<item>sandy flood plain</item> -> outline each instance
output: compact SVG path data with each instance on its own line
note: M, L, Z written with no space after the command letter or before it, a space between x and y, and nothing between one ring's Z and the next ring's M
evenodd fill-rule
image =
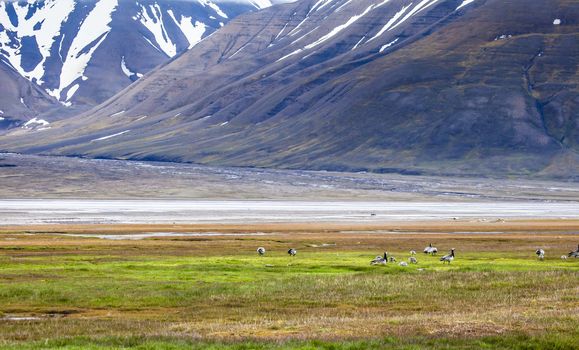
M24 225L127 224L158 224L162 225L173 224L187 225L192 224L221 224L244 225L248 224L287 223L309 224L313 223L336 224L349 224L377 226L392 222L408 224L425 221L483 223L495 221L499 223L515 220L579 220L579 203L575 202L519 201L449 202L365 201L289 201L257 200L253 201L231 200L224 201L194 200L112 200L27 199L25 200L0 200L0 226Z

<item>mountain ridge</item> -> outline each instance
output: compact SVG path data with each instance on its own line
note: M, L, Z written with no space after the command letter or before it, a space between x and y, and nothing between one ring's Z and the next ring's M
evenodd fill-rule
M577 169L576 130L573 111L577 105L577 50L579 6L571 1L480 0L366 1L300 1L240 16L199 45L97 107L47 133L42 142L15 135L0 143L0 147L7 150L112 158L168 160L220 165L362 171L455 174L550 174L570 177Z
M29 0L25 1L0 1L0 60L66 106L76 105L91 106L102 102L155 67L189 48L239 14L271 5L269 0L212 1L208 0L189 1L177 0L158 1L154 0L127 1L123 0L96 0L90 1L68 0Z

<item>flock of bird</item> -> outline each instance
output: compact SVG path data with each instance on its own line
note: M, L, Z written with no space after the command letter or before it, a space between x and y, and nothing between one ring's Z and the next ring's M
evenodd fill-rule
M569 257L574 258L579 258L579 246L578 244L577 250L569 252L567 255L562 255L560 259L565 260ZM538 248L535 253L538 257L539 260L544 260L545 258L545 252L543 249L539 248Z
M396 263L396 258L393 256L388 256L388 252L384 252L383 256L377 256L369 263L372 265L385 265L389 262L392 263ZM408 263L414 264L418 263L415 250L411 250L409 259L408 257L408 262L402 260L398 265L403 267L408 266ZM441 262L450 264L454 260L455 254L455 248L452 248L449 254L445 255L439 259ZM423 250L424 254L435 256L438 252L438 249L432 245L432 243Z
M385 265L389 263L396 263L397 261L394 256L389 256L388 252L384 252L383 255L376 256L370 263L372 265ZM455 259L455 248L452 248L449 253L440 258L441 262L450 264ZM409 263L414 264L418 263L415 250L411 250L408 262L402 261L397 265L402 266L408 266ZM435 256L438 252L438 249L431 244L423 249L424 254ZM560 259L565 260L569 257L579 258L579 244L577 250L569 252L568 255L562 255ZM539 247L535 252L539 260L545 260L545 250ZM295 257L297 253L297 249L291 248L287 252L291 257ZM261 256L265 255L266 251L264 247L257 248L257 253Z
M266 251L267 250L263 247L258 247L257 250L258 255L262 256L265 255ZM289 255L293 257L296 256L298 250L291 248L287 251L288 255Z

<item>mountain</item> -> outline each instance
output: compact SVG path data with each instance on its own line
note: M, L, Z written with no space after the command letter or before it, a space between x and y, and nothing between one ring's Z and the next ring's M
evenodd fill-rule
M26 1L0 1L0 60L22 76L40 87L64 105L82 105L91 106L104 101L154 68L192 47L239 14L272 5L269 0L214 1L206 0L190 1L178 0L30 0ZM0 108L6 108L4 103Z
M57 103L40 88L22 77L10 67L0 60L0 107L0 130L12 127L27 122L40 112L57 108Z
M561 0L303 0L239 16L187 52L155 70L91 111L54 125L50 130L42 131L42 137L21 130L0 141L0 149L27 152L114 158L169 160L221 165L442 174L542 174L571 177L577 171L579 86L579 1Z

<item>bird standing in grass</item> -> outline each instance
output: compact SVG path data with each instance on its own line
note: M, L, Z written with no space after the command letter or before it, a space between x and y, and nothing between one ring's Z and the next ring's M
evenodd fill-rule
M444 263L447 262L450 264L452 260L453 261L455 256L454 251L455 253L455 248L452 248L450 254L446 255L439 259Z
M261 247L257 248L257 253L261 256L265 255L266 251L265 248Z
M409 258L409 262L413 264L417 264L418 262L416 258L412 256L412 257Z
M578 258L579 258L579 244L578 247L576 251L571 251L568 255L569 257Z
M437 248L432 246L432 243L430 243L429 246L424 249L424 253L427 254L435 255L438 251L438 249Z
M291 247L288 251L288 254L293 257L294 256L297 254L297 250L296 250L292 248Z
M386 252L385 251L383 256L376 256L376 258L371 261L371 265L378 265L380 264L385 265L388 261L388 253Z
M410 253L410 255L415 256L416 255L416 251L415 250L411 250Z
M561 258L563 260L567 260L567 256L566 255L562 255Z
M399 266L403 267L407 267L408 265L409 264L403 261L399 263Z
M544 260L545 256L545 251L543 249L539 248L538 248L535 253L538 257L539 260Z

